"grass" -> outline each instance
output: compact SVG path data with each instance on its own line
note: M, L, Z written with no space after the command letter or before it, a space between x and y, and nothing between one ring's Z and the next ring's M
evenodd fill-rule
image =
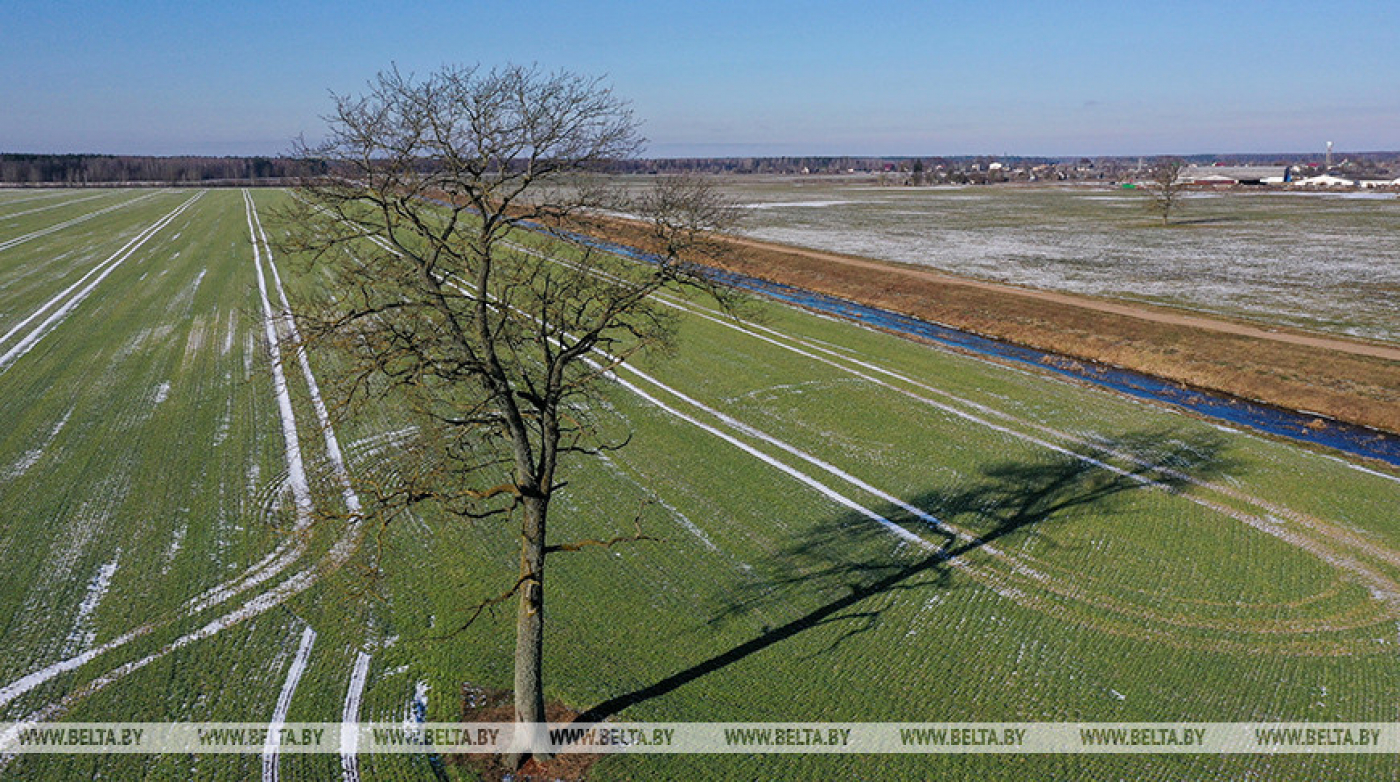
M575 460L553 517L560 540L630 533L632 516L645 499L644 527L665 541L552 559L546 678L550 699L624 720L1143 720L1391 720L1400 683L1394 602L1373 597L1377 582L1400 579L1396 481L1328 457L1097 392L760 302L765 341L694 313L685 316L676 356L638 365L663 383L983 540L962 539L949 565L731 444L609 384L598 402L634 440L607 460ZM33 468L0 484L0 553L17 566L0 574L0 626L11 643L0 657L0 686L58 657L93 575L121 550L112 584L91 618L101 644L265 556L291 521L280 438L241 199L233 192L211 192L104 283L57 329L0 377L0 471L51 439ZM272 611L178 650L70 706L67 720L268 719L303 626L319 633L291 711L291 720L338 720L355 651L373 654L362 718L401 721L418 682L427 682L430 721L460 715L462 686L510 687L511 611L440 641L478 597L502 591L514 570L514 538L506 525L463 527L428 512L391 527L378 556L385 576L368 599L359 570L348 566ZM1392 756L1202 757L653 756L608 758L592 769L596 779L1003 778L1157 779L1383 777L1396 771ZM239 779L258 774L257 756L21 757L3 772L7 779L91 775ZM888 500L625 373L660 399L939 545L943 538ZM201 625L204 615L178 620L7 705L6 719L19 717ZM389 467L401 420L390 410L337 425L354 477L367 483ZM431 779L424 758L363 756L366 779ZM321 778L338 773L338 757L285 755L283 778ZM308 462L322 464L306 391L288 364ZM55 290L79 268L37 270L39 252L9 266ZM324 280L278 259L289 287L316 296ZM318 552L339 529L326 521L310 545ZM334 356L313 355L318 378L334 374ZM1288 540L1248 524L1272 515ZM129 231L165 212L129 212ZM314 482L323 507L335 507L323 477ZM254 194L264 213L282 194ZM1114 465L1119 473L1094 468L1075 453ZM162 573L177 529L183 541ZM1154 489L1129 475L1166 482Z

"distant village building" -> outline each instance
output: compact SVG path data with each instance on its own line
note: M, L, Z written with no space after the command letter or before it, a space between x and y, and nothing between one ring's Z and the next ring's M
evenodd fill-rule
M1219 186L1281 184L1291 182L1291 172L1287 166L1196 166L1185 166L1178 175L1178 180L1187 184L1201 186L1215 185Z

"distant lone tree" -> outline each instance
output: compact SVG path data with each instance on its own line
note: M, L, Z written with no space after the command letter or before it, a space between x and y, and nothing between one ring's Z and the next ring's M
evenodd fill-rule
M516 767L532 755L543 759L545 708L542 673L547 556L644 540L639 516L617 519L618 535L563 542L549 536L550 502L561 491L560 460L604 448L595 417L603 415L585 393L614 366L673 337L675 318L649 297L661 287L678 284L710 287L697 260L716 259L724 247L712 235L730 224L738 211L700 178L665 178L642 192L619 190L603 174L614 161L634 154L643 144L629 106L597 79L512 65L487 71L476 67L446 67L422 79L393 70L380 73L363 96L335 97L326 142L299 146L298 156L324 166L328 175L303 182L283 217L287 249L302 253L328 293L296 306L309 342L325 349L345 368L340 399L353 409L382 404L401 416L406 402L418 432L404 447L404 464L390 476L376 476L374 517L383 526L424 502L460 529L481 535L497 520L519 545L519 568L492 596L466 596L448 634L460 633L493 606L516 601L514 691L517 734L527 738L507 760ZM645 229L653 262L644 264L601 251L574 232L605 210L626 213Z
M1160 215L1164 226L1169 224L1172 211L1179 208L1187 184L1181 177L1181 171L1187 164L1179 158L1164 158L1151 169L1148 191L1151 198L1149 205L1153 212Z

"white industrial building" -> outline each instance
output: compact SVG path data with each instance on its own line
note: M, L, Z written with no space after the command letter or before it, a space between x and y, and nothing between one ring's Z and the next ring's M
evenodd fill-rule
M1183 167L1178 175L1178 180L1188 184L1204 186L1215 185L1223 186L1281 184L1291 181L1290 169L1286 166L1192 166Z
M1343 187L1352 187L1356 185L1356 181L1329 174L1324 174L1316 176L1310 177L1294 181L1292 184L1303 187L1320 187L1324 188Z

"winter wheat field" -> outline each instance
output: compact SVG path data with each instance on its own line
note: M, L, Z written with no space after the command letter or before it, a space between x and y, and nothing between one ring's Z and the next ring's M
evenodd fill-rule
M629 535L638 507L653 542L551 560L547 696L577 710L623 701L614 721L1400 722L1400 478L1386 470L771 304L755 304L758 323L720 316L704 301L666 295L682 322L677 354L622 370L595 402L632 441L604 458L574 460L554 518L561 540ZM505 610L446 640L473 602L508 588L516 570L509 529L410 519L373 539L348 518L404 437L404 420L329 420L322 388L337 370L329 356L295 354L283 295L319 295L321 274L267 251L280 191L109 190L0 192L0 679L0 721L450 721L461 716L465 688L509 688L513 616ZM1146 299L1395 341L1397 202L1295 196L1192 199L1178 228L1152 232L1131 196L1105 192L862 191L825 184L807 189L748 186L755 237L935 265L972 276ZM1400 774L1394 755L653 755L606 758L590 771L595 779L1256 779L1389 778ZM281 754L272 747L260 755L23 755L0 757L0 779L469 779L468 768L428 756ZM364 575L371 555L383 578Z

